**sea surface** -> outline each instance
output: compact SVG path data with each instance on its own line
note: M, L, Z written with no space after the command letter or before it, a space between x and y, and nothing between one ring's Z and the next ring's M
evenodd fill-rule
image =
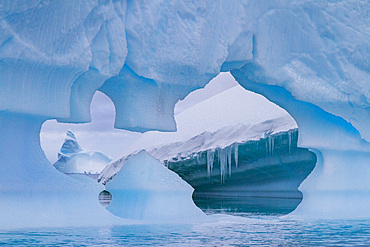
M238 216L219 214L210 215L211 222L198 224L140 225L126 225L107 227L59 228L37 229L28 229L0 232L0 246L249 246L253 245L260 246L370 246L370 220L297 220L278 216L250 214L242 215L238 212Z

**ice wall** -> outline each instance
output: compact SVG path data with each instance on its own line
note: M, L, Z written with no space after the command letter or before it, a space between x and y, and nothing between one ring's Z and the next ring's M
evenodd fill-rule
M41 119L52 118L70 122L89 122L89 106L93 93L99 88L113 100L117 111L116 127L142 131L151 129L174 130L175 126L172 115L174 103L191 91L204 85L221 71L230 71L243 87L264 95L284 108L297 120L301 135L299 145L315 149L322 154L322 169L317 169L301 187L304 194L316 195L318 190L328 191L333 198L344 193L360 195L356 197L345 197L322 208L312 196L306 197L297 212L306 213L309 207L312 214L325 216L327 209L341 217L348 216L369 217L369 211L340 202L346 201L356 205L367 203L369 195L369 144L360 138L370 140L370 107L368 1L196 1L192 2L159 0L155 1L19 1L1 1L0 9L0 111L7 111L0 118L2 125L0 143L2 155L0 164L5 173L0 175L8 179L1 181L2 192L10 187L6 182L12 177L22 177L31 168L29 183L37 186L41 173L48 177L48 167L39 174L32 169L44 158L39 146L38 127L31 133L14 130L33 123L42 124ZM6 138L11 133L18 136L15 150L11 151ZM350 157L354 157L355 164L348 170ZM333 177L348 178L344 181L336 181ZM32 144L38 152L31 152L29 148ZM114 94L122 91L122 97Z
M65 175L56 170L49 162L41 149L39 141L39 133L41 126L45 119L37 116L5 112L0 112L0 128L1 132L0 151L0 229L59 226L58 227L74 226L109 225L118 222L116 218L107 212L98 202L97 195L105 188L88 178L76 180Z

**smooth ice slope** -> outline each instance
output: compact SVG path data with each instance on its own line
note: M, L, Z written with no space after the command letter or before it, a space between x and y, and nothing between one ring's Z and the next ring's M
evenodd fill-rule
M39 128L33 128L34 132L18 131L14 128L33 123L36 118L39 125L48 118L56 118L60 121L85 122L90 120L89 105L94 92L99 89L112 99L116 108L116 127L142 131L155 129L168 131L175 130L175 122L172 116L174 104L195 89L202 87L221 71L231 71L236 80L244 87L265 96L285 109L294 117L300 129L299 145L317 150L323 157L322 162L302 186L303 193L308 195L298 210L302 215L327 217L326 210L339 217L369 217L369 212L358 205L368 205L370 192L369 144L361 139L370 140L370 121L369 44L370 37L368 7L368 1L312 1L308 0L278 1L165 1L105 1L87 0L65 1L26 1L16 0L0 2L0 110L9 113L0 113L0 123L7 128L1 128L0 137L0 164L5 180L0 180L2 191L9 187L6 181L17 181L13 187L21 188L24 181L28 181L31 187L38 187L41 174L50 177L39 146ZM330 203L325 207L319 205L320 198L315 197L319 191L331 194ZM8 134L18 135L13 149L7 143ZM68 179L59 178L60 184L68 184ZM17 180L27 173L30 180ZM38 151L29 153L30 144ZM352 197L341 196L346 194L359 195ZM345 181L338 178L347 177Z
M58 161L53 164L54 167L60 171L66 174L75 174L77 173L82 174L86 174L99 175L101 172L112 159L108 157L102 153L97 151L91 151L82 149L78 143L75 136L71 131L67 131L65 140L58 155Z
M196 207L192 199L193 188L183 180L175 173L166 168L157 160L144 151L142 151L131 157L123 166L119 173L106 185L106 189L112 194L112 202L108 205L107 210L120 217L156 222L185 222L199 220L205 216L200 209Z

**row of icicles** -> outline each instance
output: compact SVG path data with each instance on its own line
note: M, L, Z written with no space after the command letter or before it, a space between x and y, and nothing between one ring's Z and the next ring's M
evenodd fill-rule
M232 152L234 149L234 155L235 165L237 168L238 164L238 143L234 143L234 144L227 147L223 149L209 150L207 150L207 175L209 179L211 174L212 173L214 160L215 153L217 150L218 158L218 162L220 166L221 182L222 183L226 182L225 181L225 176L228 171L228 176L231 176L232 158Z
M207 150L207 175L209 179L212 173L214 162L215 154L217 151L218 161L220 167L221 183L225 183L225 176L228 174L230 177L232 173L232 153L234 150L234 157L235 167L238 168L238 149L239 143L235 143L223 149L220 148ZM267 139L266 146L266 150L267 154L273 155L275 146L275 135L270 135ZM288 145L289 153L291 153L292 134L291 131L288 131ZM200 158L201 154L197 154L197 160L200 164ZM258 150L258 140L256 144Z

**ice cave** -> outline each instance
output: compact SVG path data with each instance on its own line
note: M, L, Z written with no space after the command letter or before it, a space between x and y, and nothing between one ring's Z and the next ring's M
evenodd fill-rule
M221 72L229 72L241 87L265 97L285 110L293 117L299 130L298 138L294 131L284 136L275 136L285 143L284 152L289 153L291 140L297 143L295 148L317 159L314 169L298 187L304 199L289 216L302 218L365 219L370 217L370 84L369 1L180 1L157 0L153 1L114 1L78 0L74 1L22 0L9 1L3 0L0 6L0 229L59 226L102 226L154 220L160 216L181 222L202 220L205 216L191 201L192 188L173 172L160 166L154 157L161 161L161 151L135 154L127 158L126 174L120 172L107 187L112 194L112 203L105 208L100 205L98 196L105 188L103 184L81 175L67 176L55 169L47 159L40 145L40 128L45 121L54 119L62 123L86 123L90 121L90 103L96 91L102 92L113 101L116 113L114 128L140 132L155 130L172 133L178 128L174 115L174 105L193 91L204 87ZM221 168L213 174L204 169L204 175L211 178L226 177L230 165L235 163L235 152L225 143L225 149L216 149ZM113 192L122 188L129 188L130 193L144 189L153 193L141 194L135 205L121 203L127 210L122 211ZM265 147L272 147L274 138L261 136L254 141ZM214 154L205 150L198 150L192 160L211 158ZM175 171L181 163L167 159L167 165ZM146 163L140 167L141 173L134 169L136 163ZM123 159L109 163L115 168ZM138 216L126 219L127 214ZM110 159L99 154L100 159ZM89 154L78 151L81 156ZM155 205L161 210L152 210ZM208 162L209 170L214 166Z

